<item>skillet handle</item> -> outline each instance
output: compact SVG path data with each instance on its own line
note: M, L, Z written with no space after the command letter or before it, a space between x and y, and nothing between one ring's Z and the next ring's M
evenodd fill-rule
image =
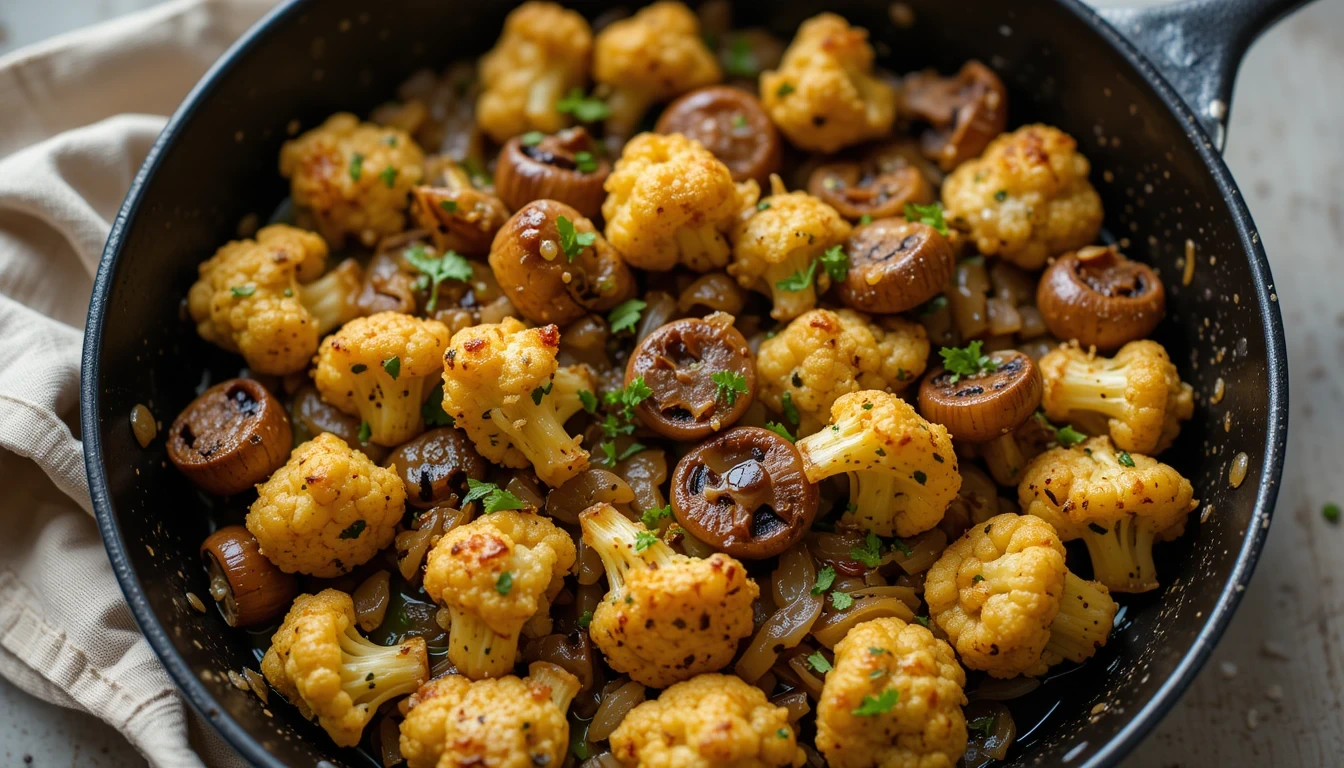
M1225 129L1236 74L1245 53L1258 36L1278 21L1311 0L1186 0L1178 3L1143 7L1120 7L1098 8L1097 12L1145 56L1188 105L1197 121L1219 151L1223 149L1226 137Z

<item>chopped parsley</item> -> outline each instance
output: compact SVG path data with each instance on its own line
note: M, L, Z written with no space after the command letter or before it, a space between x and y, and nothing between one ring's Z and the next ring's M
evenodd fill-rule
M1322 509L1322 514L1324 519L1332 523L1339 523L1341 516L1341 509L1339 505L1334 503L1326 503Z
M597 398L591 391L585 390L580 390L578 394L584 410L590 414L595 414L598 404Z
M859 220L859 225L864 226L872 223L873 219L871 215L867 214L863 214Z
M545 138L545 134L540 131L533 130L525 133L520 136L520 143L524 146L536 146Z
M571 114L581 122L592 123L604 120L612 114L608 105L599 98L592 96L586 96L581 88L573 88L555 104L556 111L565 114Z
M869 532L866 537L863 544L851 547L850 556L856 561L861 563L868 568L877 568L881 561L881 541L875 533Z
M442 383L435 386L429 397L422 406L421 411L422 419L427 427L455 426L455 420L443 408L443 392Z
M748 38L744 35L736 35L731 41L723 59L723 67L726 74L730 76L749 78L754 78L759 72L759 64Z
M851 715L872 717L889 712L899 700L899 694L897 690L889 689L883 691L878 697L865 696L858 708L852 710Z
M403 251L403 255L411 265L429 279L429 300L425 306L426 311L432 312L436 308L439 284L448 279L464 282L471 281L472 271L469 261L450 249L441 258L432 258L422 244L414 244Z
M768 421L765 426L766 429L791 442L795 442L796 438L783 424L776 422L772 422Z
M339 538L347 540L359 538L367 526L367 522L361 519L355 521L339 533Z
M824 674L832 670L833 666L819 650L807 656L807 663L813 670L819 673Z
M1136 465L1131 455L1126 451L1121 450L1116 455L1117 461L1123 466L1131 468L1135 467Z
M836 577L836 572L834 568L828 565L817 572L815 585L811 590L811 594L815 596L821 595L833 585Z
M862 405L863 410L870 410L873 408L873 404L871 402L867 402Z
M608 405L619 405L624 409L623 414L627 420L633 419L633 408L653 394L652 390L645 384L643 375L634 379L624 388L606 393L605 398Z
M806 269L797 271L788 277L782 280L776 281L775 285L779 290L794 292L806 290L812 285L815 275L818 262L814 259Z
M511 572L505 571L497 578L495 586L496 592L503 596L507 596L510 592L513 584L513 578Z
M439 207L446 212L450 214L455 214L458 209L458 203L454 200L444 200L439 203Z
M797 408L793 402L791 392L785 391L781 397L782 405L782 413L787 422L797 427L800 423L800 416Z
M931 299L920 308L918 314L922 317L926 317L936 313L947 307L948 303L946 296L940 294Z
M357 152L352 154L348 168L348 175L352 180L357 181L361 180L364 155Z
M387 188L394 188L396 179L398 175L398 169L393 166L387 166L380 174L380 178Z
M357 436L360 443L366 445L371 437L371 428L368 422L362 422L359 428Z
M972 584L978 584L986 579L980 574L975 574L972 579Z
M953 374L949 382L955 384L963 377L971 377L996 371L999 365L989 356L982 354L982 340L971 341L966 348L943 347L939 353L943 360L944 369Z
M777 737L781 739L788 739L792 733L786 728L779 728L776 733Z
M880 656L888 652L886 649L878 647L869 647L868 650L871 656Z
M637 326L640 319L642 310L647 307L647 303L642 300L633 298L622 302L612 309L607 318L612 333L617 333L624 330L634 330Z
M746 116L741 113L735 113L731 119L731 125L735 132L740 132L749 130L749 125Z
M749 392L745 376L733 371L726 370L713 372L710 377L711 381L716 385L718 397L723 399L730 407L734 405L738 396Z
M944 210L941 202L935 202L929 205L921 205L913 203L906 203L904 210L904 217L909 221L922 223L933 228L942 235L948 235L948 229L944 217Z
M758 211L763 211L767 210L771 207L771 203L767 200L762 200L758 202L756 207Z
M581 173L592 173L598 170L599 165L593 154L587 151L580 151L575 154L575 158L576 169Z
M819 259L823 268L833 281L844 281L849 271L849 258L840 244L827 249Z
M493 483L468 478L468 492L461 502L465 504L483 499L483 511L487 514L505 510L518 510L525 509L527 505L518 497Z
M673 516L673 509L671 503L661 508L652 508L644 512L641 517L641 521L649 530L653 530L657 528L662 520Z
M577 622L580 629L587 629L593 620L593 612L590 610L585 610L578 618Z
M394 356L382 361L381 366L388 375L394 380L398 379L401 368L401 362L399 356Z
M233 297L237 298L250 297L255 293L257 287L250 285L232 286L230 290Z
M992 715L987 715L970 720L967 724L968 731L979 733L982 739L988 739L992 732L996 721L996 717Z
M830 595L833 607L837 610L843 611L851 607L854 601L850 594L842 592L831 592Z
M617 456L615 442L612 440L602 442L599 446L605 455L603 463L609 466L613 466L619 461L623 461L638 453L647 447L637 442L632 443L623 451Z
M916 621L926 628L929 627L929 616L916 616L915 619Z
M463 170L467 173L472 184L476 187L483 187L488 186L493 183L493 179L487 169L478 161L474 158L469 157L463 159L460 164Z
M283 294L286 297L293 297L294 293L293 289L288 287L284 289Z
M636 534L636 539L634 547L636 552L643 552L655 544L658 540L657 534L650 531L641 531Z
M913 556L913 551L901 538L895 538L892 543L892 548L900 552L904 558L909 558Z
M560 244L568 262L572 263L576 257L580 255L584 249L593 245L596 240L596 232L578 232L573 223L566 217L562 215L556 218L557 230L560 236Z
M1002 189L997 191L994 195L994 199L999 202L1003 202L1007 199L1008 195L1007 191Z
M792 83L784 82L776 89L776 97L782 98L787 96L796 90Z
M550 394L553 388L554 381L553 380L546 383L545 385L536 387L531 393L531 398L535 405L540 405L544 396Z

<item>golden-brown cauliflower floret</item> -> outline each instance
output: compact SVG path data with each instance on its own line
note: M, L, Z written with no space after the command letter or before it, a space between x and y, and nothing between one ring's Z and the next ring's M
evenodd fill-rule
M260 230L254 238L227 243L198 268L199 277L188 293L188 310L202 338L229 351L241 353L252 371L272 375L283 375L305 369L317 348L320 335L351 319L358 311L354 301L361 287L361 271L355 263L344 264L322 278L328 253L327 245L318 235L286 225L271 225Z
M588 468L589 454L580 447L582 436L570 437L563 424L583 407L579 391L595 391L590 374L582 366L559 367L556 359L560 335L555 325L527 329L516 318L506 318L503 323L472 326L455 334L443 359L444 409L469 436L480 453L489 460L516 468L532 465L541 480L554 488Z
M802 191L788 193L778 176L771 176L772 194L762 200L758 210L740 219L732 229L733 261L726 269L743 287L767 293L773 300L772 317L782 320L794 318L816 305L817 295L830 287L831 277L821 259L829 249L833 255L839 253L853 228L836 210L818 198Z
M1147 339L1125 344L1112 359L1082 351L1075 345L1063 346L1044 355L1038 363L1043 381L1042 407L1049 418L1058 422L1076 422L1087 425L1089 417L1105 417L1111 439L1122 450L1151 454L1164 442L1169 445L1179 431L1182 418L1188 419L1193 413L1193 402L1189 387L1181 382L1177 370L1161 344Z
M423 431L422 406L428 394L438 382L441 356L449 341L449 332L446 326L436 320L423 320L397 312L382 312L366 318L355 319L324 340L320 347L314 383L324 399L344 412L361 418L370 427L370 440L378 445L393 447L410 440Z
M382 237L400 232L405 226L409 192L423 176L424 154L408 133L398 129L362 122L353 114L338 112L321 125L284 144L280 156L280 173L291 182L291 194L295 204L311 212L323 237L334 246L339 246L347 236L353 236L366 246L372 246Z
M623 765L633 768L773 768L804 765L805 755L799 747L785 708L772 705L761 689L731 675L703 674L668 687L656 700L645 701L629 712L610 738L612 753Z
M725 267L731 252L724 235L738 212L756 203L760 191L752 180L735 186L729 168L701 144L680 134L663 135L644 133L627 142L603 188L609 193L602 207L606 237L631 266L654 271L668 271L679 264L702 272Z
M948 220L970 228L971 238L981 253L999 256L1026 269L1040 269L1048 258L1093 243L1104 219L1100 197L1088 181L1089 161L1077 151L1075 139L1055 128L1040 124L1027 126L994 139L980 158L963 163L946 179L941 193Z
M569 745L569 728L565 712L580 686L578 678L553 663L535 662L530 665L528 677L521 679L513 676L473 681L459 675L448 675L426 683L409 699L410 709L400 727L400 751L409 768L531 768L562 765Z
M577 552L570 536L547 519L528 512L510 510L491 513L445 534L429 553L424 578L425 592L448 609L451 618L448 655L461 674L473 679L508 675L516 663L519 637L524 625L536 615L548 613L550 602L563 586L563 580L574 564Z
M370 560L379 551L390 544L404 512L405 487L395 468L382 468L334 434L322 433L294 450L287 463L262 484L246 518L246 526L259 543L262 554L286 573L302 573L321 578L335 578Z
M778 70L763 72L760 77L761 100L774 123L793 144L803 149L830 153L871 138L883 136L890 130L895 119L897 98L895 88L873 75L874 51L867 41L867 30L850 26L841 16L823 12L803 23L785 53Z
M315 595L300 594L272 638L272 644L262 660L261 669L267 680L307 718L315 717L337 745L350 748L358 744L362 731L381 705L392 698L411 694L430 677L426 645L422 638L412 638L397 646L381 646L363 638L356 629L353 601L348 594L329 588Z
M1145 592L1159 587L1152 550L1155 539L1169 540L1182 534L1187 515L1198 506L1191 483L1173 468L1144 455L1116 451L1107 437L1097 437L1070 448L1056 448L1042 454L1029 464L1019 487L1019 499L1024 512L1041 517L1054 526L1062 540L1082 539L1087 546L1096 579L1117 592Z
M881 618L858 624L836 645L833 669L827 673L817 711L817 746L832 768L954 768L964 752L968 738L966 723L961 707L968 703L964 694L965 676L950 647L924 627L894 618Z
M736 653L739 641L753 632L752 605L760 590L740 562L721 552L702 559L679 555L641 525L628 519L609 504L597 504L579 515L585 543L598 552L606 572L610 589L593 614L588 633L613 669L627 674L637 682L659 688L725 667Z
M790 404L799 416L798 433L802 437L815 433L829 417L833 403L842 395L861 390L900 390L923 375L930 349L924 326L893 316L874 321L867 316L849 309L831 310L815 309L795 319L781 332L761 344L757 359L759 397L773 410L791 416Z
M631 135L651 105L669 100L692 89L720 82L722 75L715 57L703 41L697 16L683 3L664 0L646 7L631 17L611 23L598 34L595 42L593 72L594 79L609 89L606 102L612 113L606 124L607 132L624 138Z
M815 483L827 477L848 472L851 503L842 520L882 536L912 536L935 527L959 491L961 480L950 436L942 425L927 422L908 404L895 395L874 390L849 393L836 399L831 409L831 424L797 443L808 479Z
M582 15L550 2L525 2L509 14L496 45L480 59L481 94L475 108L479 127L497 143L531 130L553 133L568 125L568 119L555 108L570 89L582 87L586 81L593 42L590 27Z

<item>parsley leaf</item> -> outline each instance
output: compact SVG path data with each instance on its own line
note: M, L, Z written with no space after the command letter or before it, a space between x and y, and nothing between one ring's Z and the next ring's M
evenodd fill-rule
M928 616L916 616L915 620L925 627L929 627L929 622L930 620Z
M361 444L367 444L371 436L371 428L368 422L362 422L358 432L358 439Z
M560 239L560 244L568 262L572 263L583 251L584 249L593 245L596 239L596 232L578 232L573 223L566 217L562 215L556 217L556 224Z
M776 90L776 96L781 98L785 97L794 92L796 89L793 85L787 82L783 82Z
M988 739L992 732L995 724L996 718L992 715L987 715L970 720L967 724L968 731L979 733L982 739Z
M875 533L869 532L863 544L852 547L849 555L855 560L870 568L876 568L881 562L881 541Z
M497 593L503 596L507 596L510 592L513 584L513 578L511 572L505 571L497 579L495 586Z
M807 656L807 663L816 672L824 674L832 670L833 666L819 650Z
M652 508L645 511L641 517L641 522L650 530L656 529L659 525L661 520L673 516L672 504L659 508Z
M575 154L574 158L576 169L581 173L592 173L598 170L599 165L593 154L587 151L580 151Z
M822 266L833 281L845 281L849 268L849 258L842 245L836 245L827 249L819 259Z
M895 538L892 543L892 548L902 553L905 558L909 558L913 556L913 551L901 538Z
M360 519L355 521L348 527L341 531L338 538L347 540L359 538L362 533L366 528L367 524L365 520Z
M918 314L922 317L926 317L934 314L947 307L948 303L946 296L940 294L931 299L918 309Z
M1070 447L1086 440L1087 436L1077 431L1070 425L1066 425L1055 431L1057 443L1064 447Z
M833 585L836 577L836 572L833 567L828 565L817 572L816 581L814 586L811 590L811 594L815 596L821 595Z
M585 610L579 617L577 622L580 629L587 629L593 620L593 612L590 610Z
M233 297L237 298L250 297L255 293L257 287L250 285L232 286L230 290Z
M770 209L771 205L770 201L766 200L762 200L757 203L757 211L764 211Z
M439 207L446 212L450 214L455 214L458 209L458 203L454 200L444 200L439 202Z
M604 120L612 114L608 105L598 97L586 96L580 88L573 88L555 104L556 111L565 114L571 114L581 122L590 123Z
M853 598L848 593L840 592L831 592L830 595L832 604L835 609L841 611L846 610L853 605Z
M805 271L797 271L788 277L775 283L776 287L780 290L794 292L806 290L812 285L815 275L818 261L813 260Z
M759 74L759 64L748 38L744 35L736 35L732 40L724 56L722 61L725 74L736 77L753 78Z
M953 374L949 382L955 384L963 377L971 377L996 371L999 365L989 356L981 353L983 341L977 340L970 342L966 348L943 347L939 353L943 360L944 369Z
M608 320L611 332L615 333L625 330L635 330L641 317L641 311L647 307L646 301L632 298L617 305L608 315Z
M362 169L364 158L363 154L357 152L352 154L348 168L348 174L353 181L360 181L362 174Z
M401 364L399 356L394 356L382 361L381 365L385 372L395 381L400 375Z
M718 397L723 398L730 407L734 405L739 394L747 394L749 390L744 375L733 371L725 370L713 372L710 377L711 381L716 385Z
M478 187L485 187L493 184L493 178L485 167L478 161L474 158L468 157L462 160L460 164L462 168L468 175L473 186Z
M860 706L852 711L852 715L871 717L889 712L899 700L899 692L893 688L883 691L878 697L864 696Z
M427 427L455 426L455 420L443 408L443 389L441 383L436 386L422 406L421 411L422 419Z
M1325 520L1332 523L1338 523L1341 518L1341 509L1339 505L1334 503L1326 503L1322 509L1322 514Z
M580 390L578 394L584 410L590 414L595 414L598 404L597 398L591 391L585 390Z
M394 188L396 179L398 174L398 169L393 166L387 166L380 174L380 178L388 188Z
M554 380L548 382L543 386L537 386L531 393L531 398L535 405L540 405L541 401L545 395L550 394L553 388Z
M1126 451L1121 450L1116 454L1117 460L1123 466L1131 468L1135 467L1136 465L1131 455Z
M904 210L904 215L907 221L919 222L931 227L944 236L948 236L948 229L944 217L944 210L940 202L935 202L929 205L920 205L913 203L906 203Z
M524 146L535 146L541 142L545 137L545 134L540 131L533 130L525 133L520 136L520 143Z
M792 733L786 728L779 728L776 733L777 737L781 739L788 739Z
M871 215L867 214L863 214L859 220L859 226L865 226L872 223L873 219Z
M655 533L648 531L641 531L636 534L636 539L634 548L637 553L642 552L654 545L659 540Z
M766 429L791 442L796 442L796 437L781 423L768 421L765 426Z
M497 484L468 478L468 492L462 500L464 504L480 500L484 500L483 511L487 514L504 510L520 510L526 508L526 504L518 497L511 493L500 488Z
M785 391L782 396L782 412L786 421L796 427L800 425L800 416L797 408L793 402L791 392Z
M403 255L414 268L430 279L429 300L425 307L426 311L433 312L437 303L439 285L446 279L468 282L472 277L472 271L469 261L449 249L440 259L429 256L423 245L415 244L403 251Z

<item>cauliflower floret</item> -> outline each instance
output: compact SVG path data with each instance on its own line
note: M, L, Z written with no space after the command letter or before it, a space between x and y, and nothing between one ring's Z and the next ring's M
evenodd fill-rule
M851 504L841 520L882 536L912 536L937 526L950 503L957 497L961 479L949 432L941 425L925 421L916 410L897 396L882 391L868 390L842 395L831 407L831 425L797 442L808 480L816 483L829 476L848 473Z
M611 111L606 127L609 135L627 137L632 134L651 105L669 100L693 89L720 82L722 75L715 57L703 41L697 16L684 3L665 0L646 7L632 17L611 23L597 35L594 52L593 78L610 89L606 102Z
M608 195L601 209L606 222L605 236L631 266L653 271L669 271L679 264L700 272L723 268L728 262L731 250L724 236L738 212L755 204L760 192L754 180L735 185L728 167L697 141L676 133L664 135L645 133L630 139L603 186Z
M513 676L473 681L459 675L448 675L428 682L409 698L410 709L400 727L400 751L409 768L529 768L562 764L569 745L569 728L565 713L581 685L576 677L553 663L535 662L530 665L528 677L521 679Z
M450 338L446 325L434 320L422 320L405 314L389 311L353 320L323 341L319 351L314 379L322 398L342 411L361 418L370 427L370 440L378 445L393 447L412 439L424 430L421 406L438 381L440 358Z
M645 685L661 688L702 673L720 670L732 660L740 640L753 633L752 605L760 590L740 562L721 552L702 559L679 555L640 524L630 521L609 504L596 504L579 515L585 543L599 553L610 585L607 595L594 612L588 634L614 669Z
M531 464L542 481L554 488L588 468L590 455L580 447L582 436L571 437L563 428L566 420L582 409L581 390L595 391L591 376L583 366L559 367L556 359L560 335L555 325L527 329L516 318L506 318L502 323L471 326L455 334L443 359L444 410L455 419L485 458L510 467L523 468Z
M1041 517L1054 526L1062 540L1082 539L1087 546L1096 579L1116 592L1145 592L1159 587L1152 550L1155 539L1169 540L1183 533L1186 516L1198 506L1191 483L1173 468L1141 454L1117 453L1108 437L1096 437L1070 448L1054 448L1029 463L1018 490L1022 511Z
M965 751L968 738L966 723L961 707L968 703L963 691L966 676L949 646L926 628L894 618L879 618L855 625L835 647L834 669L827 673L817 711L817 746L833 768L954 768Z
M550 2L525 2L509 14L496 45L480 59L481 92L476 105L477 125L496 142L502 144L512 137L533 130L552 134L568 125L568 119L555 108L570 89L583 87L587 76L593 41L591 29L583 15Z
M1038 362L1043 382L1042 407L1049 418L1058 422L1078 421L1085 424L1089 416L1094 414L1106 417L1110 436L1119 449L1151 455L1163 440L1169 444L1179 431L1180 420L1193 414L1193 399L1161 344L1147 339L1126 344L1111 358L1093 355L1073 345L1063 346L1044 355Z
M889 133L896 115L897 94L895 88L873 75L874 54L865 29L850 26L844 18L831 13L823 13L804 22L786 51L778 70L763 72L760 77L761 100L773 122L794 145L803 149L829 153Z
M994 139L980 158L963 163L947 177L941 193L948 219L969 227L972 240L981 253L999 256L1026 269L1040 269L1050 257L1094 243L1103 220L1101 199L1088 180L1089 161L1076 151L1076 141L1064 132L1046 125L1029 125Z
M262 484L246 518L246 527L259 542L261 553L285 573L302 573L321 578L335 578L366 562L391 543L404 512L405 486L395 468L382 468L334 434L323 432L294 450L287 463Z
M319 235L286 225L272 225L258 231L255 238L229 242L198 267L199 278L188 291L188 310L202 339L242 355L251 371L272 375L283 375L304 369L316 351L320 336L355 316L359 312L353 300L361 289L362 275L357 263L346 262L322 278L329 248Z
M832 310L815 309L796 318L781 332L761 344L757 359L759 398L775 412L789 413L784 396L799 415L798 435L803 436L815 433L829 417L833 403L842 395L861 390L898 390L919 379L925 368L930 349L924 326L893 316L874 321L867 316L849 309Z
M396 646L381 646L366 639L357 632L352 597L338 590L327 589L315 595L303 594L296 598L261 662L261 670L269 682L308 719L315 717L338 746L351 747L358 745L363 729L385 701L412 693L429 678L427 650L424 638L412 638Z
M733 260L726 270L744 287L769 294L773 299L772 318L783 320L794 318L816 305L818 293L824 293L832 282L827 270L820 263L820 258L828 249L842 245L853 228L835 209L818 198L803 191L788 193L778 176L771 176L772 194L762 200L760 209L740 218L732 230Z
M290 181L293 203L312 212L320 233L333 247L342 244L347 236L353 236L366 246L372 246L382 237L399 233L405 226L409 194L423 175L424 154L409 134L399 129L361 122L354 114L337 113L321 125L284 144L280 154L280 173Z
M492 513L446 533L428 554L423 587L430 597L447 608L451 618L448 655L461 674L473 679L507 675L516 663L520 632L535 615L548 613L550 602L563 586L563 580L576 561L576 549L570 536L545 518L529 512L509 510Z
M630 711L610 737L612 753L623 765L641 768L776 768L782 766L801 767L805 762L805 754L798 745L785 708L772 705L761 689L731 675L703 674L668 687L657 699L643 702Z

